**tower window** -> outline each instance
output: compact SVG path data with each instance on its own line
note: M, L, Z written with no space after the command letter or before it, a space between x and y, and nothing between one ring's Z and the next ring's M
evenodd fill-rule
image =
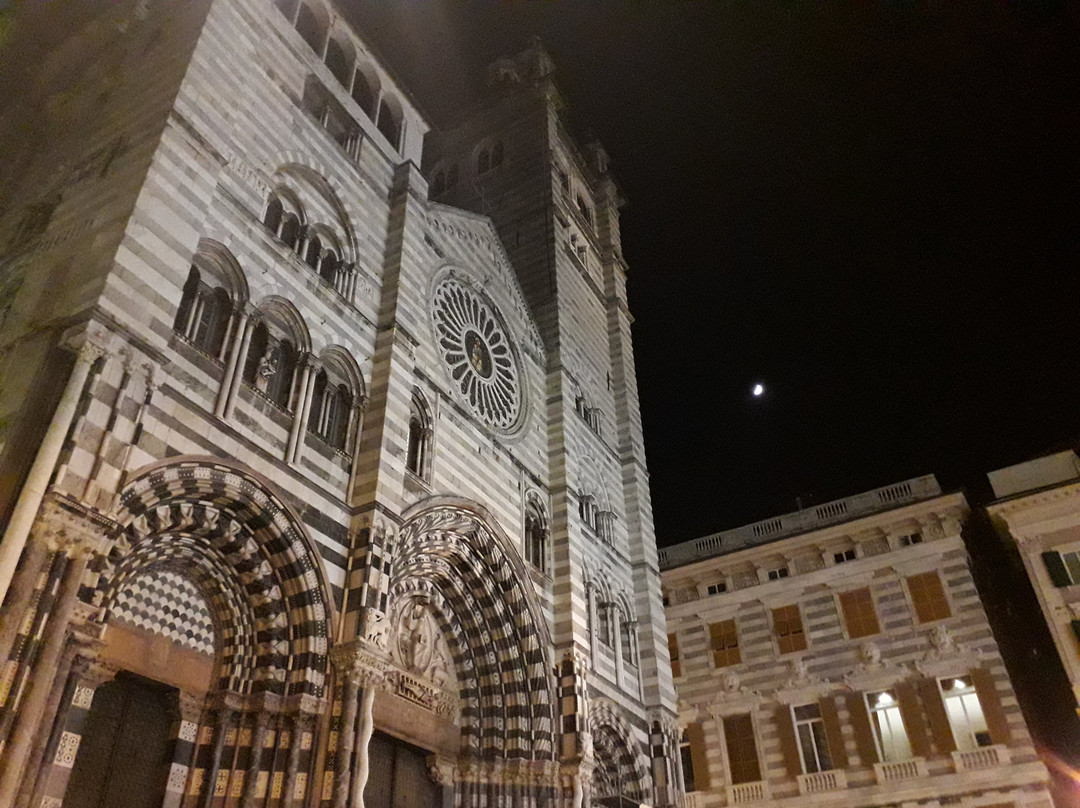
M432 432L426 406L417 392L413 398L408 429L408 439L406 459L406 469L418 478L426 478L429 463L430 447Z
M486 148L480 151L477 158L477 173L480 174L486 173L490 168L490 154Z
M546 571L547 563L548 530L545 517L541 506L535 502L530 502L527 507L527 511L525 519L525 532L526 558L532 565L541 571Z

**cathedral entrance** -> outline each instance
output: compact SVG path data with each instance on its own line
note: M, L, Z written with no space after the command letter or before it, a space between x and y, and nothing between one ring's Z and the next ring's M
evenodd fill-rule
M160 808L165 794L171 747L170 728L173 724L177 689L122 671L114 680L97 688L77 756L64 805L68 808Z
M441 804L440 790L428 773L427 758L430 753L379 732L375 732L370 740L369 755L371 770L364 794L365 808L435 808Z

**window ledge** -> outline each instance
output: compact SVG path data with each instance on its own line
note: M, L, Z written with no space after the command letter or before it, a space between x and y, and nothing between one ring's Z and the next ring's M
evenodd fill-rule
M969 751L952 751L952 756L956 772L974 771L1006 765L1011 761L1008 746L998 744Z
M846 773L841 768L808 774L799 775L797 779L800 795L806 795L838 790L847 789Z
M407 490L414 493L430 493L432 489L428 482L409 469L405 469L404 483Z
M924 758L917 757L908 760L879 762L874 764L874 771L877 782L882 785L904 780L921 778L929 776L927 765Z

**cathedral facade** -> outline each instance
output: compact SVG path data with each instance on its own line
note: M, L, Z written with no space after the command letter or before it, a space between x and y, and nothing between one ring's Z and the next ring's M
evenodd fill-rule
M0 741L0 808L458 806L682 805L679 742L641 429L619 227L620 195L599 144L578 145L566 127L551 61L538 42L490 67L487 101L453 128L437 132L340 11L322 0L90 0L76 4L22 3L8 29L0 119Z

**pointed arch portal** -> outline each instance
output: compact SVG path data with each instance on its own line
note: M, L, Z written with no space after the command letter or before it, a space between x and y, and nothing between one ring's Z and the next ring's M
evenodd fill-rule
M457 498L443 497L421 503L411 509L400 532L391 581L391 598L425 598L448 641L459 685L463 752L480 759L554 760L553 685L545 649L549 647L548 635L528 574L516 550L483 507Z

